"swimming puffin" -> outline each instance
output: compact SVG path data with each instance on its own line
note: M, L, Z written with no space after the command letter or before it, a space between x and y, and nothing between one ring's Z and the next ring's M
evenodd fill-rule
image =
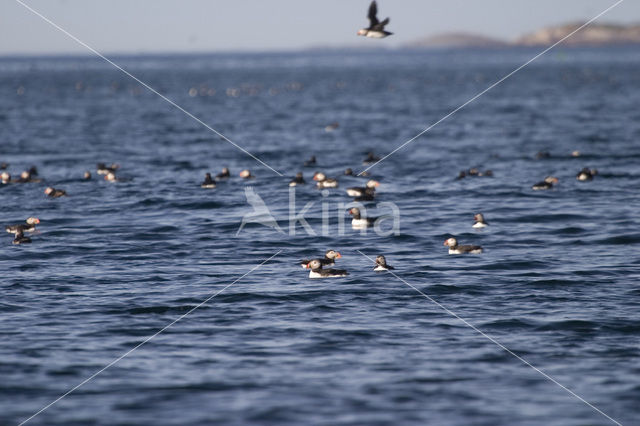
M218 180L226 179L230 177L230 172L228 168L226 167L225 166L222 170L222 172L216 175L215 179Z
M448 254L478 254L483 252L482 246L466 245L459 245L456 239L452 237L444 241L444 245L449 247Z
M35 217L30 217L26 219L25 223L5 226L5 230L9 233L15 234L19 232L32 232L36 231L36 225L40 223L39 219Z
M319 278L342 277L349 275L346 270L336 269L323 269L322 263L317 259L311 261L307 264L305 268L310 269L309 278Z
M104 176L104 180L107 181L111 182L115 182L119 181L114 172L109 172Z
M381 255L376 256L376 266L374 267L374 271L379 272L389 270L394 270L395 268L388 264L387 264L385 256Z
M15 233L15 237L13 241L13 244L17 245L26 243L30 243L32 242L31 238L24 236L24 234L20 229L19 231Z
M23 171L20 176L17 180L18 183L38 183L42 181L41 179L35 178L33 176L30 170L26 171ZM36 173L37 175L37 171L36 169Z
M305 167L312 166L316 164L316 156L314 155L312 155L308 160L304 161L304 165Z
M215 182L212 178L210 173L206 173L205 176L204 180L201 185L202 188L208 189L212 189L216 187L216 183Z
M373 226L378 218L376 217L362 217L359 208L353 206L348 212L353 216L352 221L352 227L355 229L360 229Z
M240 172L239 176L244 179L250 179L255 178L255 176L251 174L250 170L249 169L245 169Z
M116 173L114 172L121 167L118 164L114 163L109 166L106 166L105 163L98 163L97 166L97 173L101 175L105 175L111 172Z
M368 17L370 24L368 28L360 29L357 33L357 35L372 38L384 38L388 36L394 34L383 29L391 21L388 17L381 22L377 19L377 5L375 0L370 3L368 13Z
M336 259L338 259L342 257L340 253L334 250L329 249L325 254L325 257L321 259L315 259L320 261L322 265L326 266L330 266L334 265ZM300 261L300 264L304 269L312 259L305 259Z
M83 180L88 181L89 179L90 181L92 177L90 172L89 171L85 171L83 175Z
M0 175L0 182L3 184L7 184L11 183L11 175L7 172L2 172Z
M362 196L366 194L372 194L375 190L380 184L378 181L372 179L367 182L365 187L352 187L346 189L347 194L352 197L358 197Z
M306 183L301 172L298 172L295 177L290 181L289 186L292 187L299 185L305 184Z
M576 179L580 181L588 181L593 180L594 176L598 173L596 169L590 169L585 167L576 175Z
M56 189L52 187L47 187L44 192L46 195L52 198L56 198L64 196L68 196L68 194L63 190Z
M313 177L313 181L317 181L317 187L320 188L334 188L338 187L338 182L336 179L332 178L327 178L325 174L321 172L316 172Z
M551 189L555 183L556 184L557 184L559 180L555 177L551 176L547 176L544 180L533 185L532 188L534 190L544 190Z
M474 228L483 228L489 225L488 224L487 222L486 222L482 213L478 213L474 215L474 219L475 221L473 225L471 226Z

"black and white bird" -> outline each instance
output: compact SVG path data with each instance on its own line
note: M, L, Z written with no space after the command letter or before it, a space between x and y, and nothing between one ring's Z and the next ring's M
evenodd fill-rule
M346 270L336 269L323 269L322 263L317 259L311 261L307 264L306 268L311 270L308 277L314 279L317 278L343 277L348 275L348 272Z
M474 215L474 219L475 221L473 225L471 226L474 228L483 228L489 225L488 224L487 222L486 222L482 213L478 213Z
M69 196L68 195L65 190L56 189L52 187L47 187L44 192L47 196L53 198L57 198L65 196Z
M289 186L292 187L299 185L302 185L306 183L301 172L298 172L294 178L289 182Z
M9 233L17 234L20 232L24 233L25 232L36 232L36 225L40 223L39 219L35 217L30 217L26 219L25 223L5 226L5 230Z
M445 240L444 245L449 247L448 254L478 254L483 252L482 246L468 245L459 245L456 239L452 237Z
M560 181L555 177L551 176L547 176L544 180L533 185L532 188L534 190L545 190L552 189L554 184L556 184Z
M316 172L313 177L313 181L317 181L317 187L321 189L326 188L334 188L338 187L338 182L336 179L332 178L328 178L324 173L320 172Z
M588 181L593 180L594 176L598 173L596 169L583 168L576 176L577 181Z
M391 21L388 17L380 22L377 17L377 5L375 0L370 3L368 14L367 18L368 17L370 24L368 28L364 28L358 31L357 35L363 36L371 38L384 38L388 36L394 34L383 29Z
M215 176L216 181L219 181L224 179L228 179L230 176L230 172L228 168L226 167L224 167L221 172Z
M385 256L379 254L376 258L376 265L374 269L374 271L379 272L389 270L394 270L395 268L388 264L387 264Z
M207 189L211 189L216 188L216 184L212 177L210 173L206 173L205 176L204 180L201 184L201 187Z
M320 261L323 266L333 266L336 259L340 259L342 257L340 253L331 249L326 251L324 258L320 259L315 259ZM300 265L304 268L314 259L305 259L300 261Z
M352 221L352 229L361 229L374 226L376 221L379 217L362 217L360 210L356 207L352 207L348 212L353 216Z
M372 179L366 182L365 187L351 187L346 189L347 194L352 197L360 197L368 193L374 192L375 190L380 184L378 181Z

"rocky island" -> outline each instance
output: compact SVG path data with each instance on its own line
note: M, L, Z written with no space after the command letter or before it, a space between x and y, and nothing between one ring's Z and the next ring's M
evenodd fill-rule
M465 33L450 33L437 35L424 38L406 44L402 47L411 48L494 48L514 46L547 46L557 42L582 26L584 22L566 24L547 27L520 37L515 40L502 40L477 34ZM591 24L570 37L562 44L566 46L600 46L640 44L640 25L598 24Z

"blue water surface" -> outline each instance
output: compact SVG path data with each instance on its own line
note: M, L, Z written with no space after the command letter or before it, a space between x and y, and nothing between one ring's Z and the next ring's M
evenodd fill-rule
M319 425L590 425L614 423L594 407L622 424L640 423L640 104L640 49L558 49L539 59L370 170L381 183L376 201L366 205L369 216L390 213L376 202L394 202L400 213L400 232L386 236L352 230L343 205L350 201L343 188L365 183L363 178L341 176L347 166L361 172L368 151L384 156L537 54L537 50L321 52L113 58L119 65L276 170L281 177L100 58L0 58L0 159L14 176L34 164L44 182L0 186L0 224L13 224L35 215L42 221L31 245L14 246L8 233L0 241L0 424L21 422L186 313L190 314L31 420L34 425L314 424ZM311 281L297 260L323 254L329 247L343 253L337 265L350 271L348 278ZM246 198L246 185L265 202L283 232L251 222L237 234L243 216L253 211ZM305 217L315 236L298 222L291 233L289 179L302 170L308 183L295 189L295 213L311 202ZM472 256L449 256L442 242L453 234L462 243L481 244L486 252ZM217 173L227 165L233 177L210 191L198 187L206 171ZM340 187L323 194L312 185L312 173L319 170L340 179ZM96 162L119 163L121 182L108 183L94 173ZM384 253L398 276L374 273L372 263L357 250L371 257ZM560 178L554 191L532 191L531 186L549 174ZM460 169L492 169L494 177L455 179ZM578 182L574 176L584 167L599 169L594 181ZM67 190L69 197L49 200L43 193L47 185ZM481 231L471 227L474 213L482 212L491 226ZM521 357L579 396L581 400L514 356ZM246 167L257 177L247 182L237 176ZM316 154L318 165L303 168L303 160ZM80 179L85 169L94 172L91 182ZM538 151L548 151L551 157L536 159ZM340 123L334 132L324 130L332 122Z

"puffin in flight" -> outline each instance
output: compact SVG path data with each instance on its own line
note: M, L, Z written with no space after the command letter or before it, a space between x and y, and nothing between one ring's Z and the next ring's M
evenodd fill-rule
M388 36L394 34L383 29L391 21L388 17L381 22L377 19L377 5L375 0L371 2L368 13L368 18L370 22L370 26L367 28L360 29L357 34L358 35L373 38L384 38Z

